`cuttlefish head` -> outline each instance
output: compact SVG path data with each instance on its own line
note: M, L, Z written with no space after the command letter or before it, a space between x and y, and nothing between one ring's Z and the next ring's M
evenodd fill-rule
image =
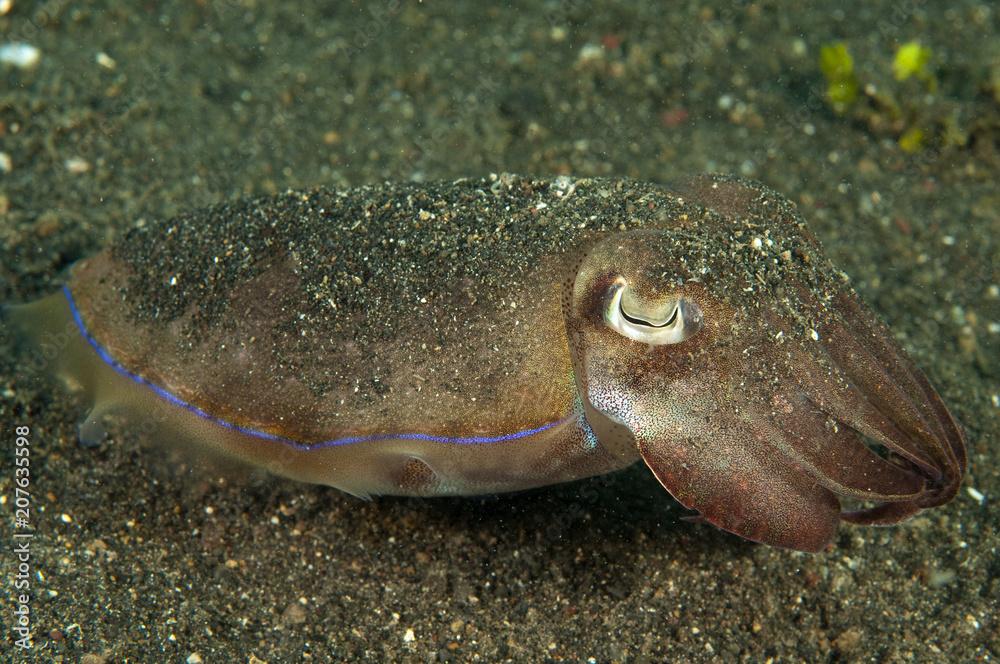
M924 508L947 502L956 492L966 463L963 436L935 391L894 340L820 254L818 246L801 225L739 227L709 215L702 221L667 231L634 231L605 236L584 252L564 290L564 308L578 386L589 422L596 432L625 431L661 484L681 503L715 526L755 541L806 551L818 551L831 541L840 520L871 524L894 523Z

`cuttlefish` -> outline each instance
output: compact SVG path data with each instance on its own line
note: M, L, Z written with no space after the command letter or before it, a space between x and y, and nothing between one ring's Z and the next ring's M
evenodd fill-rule
M113 411L136 423L155 421L157 441L184 440L298 480L328 485L356 495L474 495L520 490L617 471L641 459L673 498L708 522L752 541L817 552L833 540L839 522L889 525L954 497L967 464L963 433L927 379L824 255L791 202L757 183L732 177L699 175L667 186L615 179L537 179L503 175L430 184L387 184L343 190L317 189L223 204L162 221L139 223L108 249L75 265L61 292L11 312L20 330L54 355L55 371L93 405L79 428L83 442L98 442L101 418Z

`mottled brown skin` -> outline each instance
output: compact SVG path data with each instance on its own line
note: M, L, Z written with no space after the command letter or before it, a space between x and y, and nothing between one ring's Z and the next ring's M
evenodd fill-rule
M105 367L85 343L72 345L61 362L63 374L88 392L98 412L118 406L163 420L172 434L303 481L324 483L357 494L449 495L517 490L614 471L642 458L671 495L722 529L768 544L815 552L831 541L840 519L862 524L890 524L954 497L966 466L963 434L927 380L822 254L791 203L755 182L703 175L667 187L611 180L548 181L508 177L432 185L387 185L344 192L298 192L217 208L134 230L115 247L75 266L69 287L90 332L124 367L219 419L297 441L292 447L249 436L178 408ZM479 446L392 436L417 432L434 436L501 436L558 422L556 426L520 439ZM66 327L66 304L57 298L40 306L49 327ZM329 439L389 435L388 439L324 448ZM841 498L860 506L843 512Z

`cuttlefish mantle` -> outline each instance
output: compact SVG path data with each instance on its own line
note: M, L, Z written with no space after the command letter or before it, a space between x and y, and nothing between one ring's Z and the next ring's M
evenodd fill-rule
M56 349L55 372L93 404L79 431L85 443L101 436L100 415L116 410L163 440L182 439L291 478L333 486L354 494L465 495L519 490L611 472L642 460L674 498L720 528L762 543L815 551L832 541L838 522L890 523L951 500L966 464L963 434L934 389L829 262L791 203L757 183L730 177L698 176L668 186L609 179L533 179L506 175L436 184L386 184L339 191L319 189L225 204L134 228L108 249L75 265L63 290L10 313L27 339Z

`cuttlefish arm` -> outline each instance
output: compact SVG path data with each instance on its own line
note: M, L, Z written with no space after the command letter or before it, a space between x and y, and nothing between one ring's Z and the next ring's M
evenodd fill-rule
M813 552L830 542L841 519L856 523L892 523L954 497L965 469L965 449L961 431L927 380L827 261L787 201L741 181L703 177L681 186L680 192L706 208L701 218L678 220L675 229L626 233L601 240L582 257L574 281L567 283L564 302L579 390L586 398L588 418L630 432L640 455L664 487L684 506L696 510L710 523L751 540ZM844 511L842 498L858 506Z

